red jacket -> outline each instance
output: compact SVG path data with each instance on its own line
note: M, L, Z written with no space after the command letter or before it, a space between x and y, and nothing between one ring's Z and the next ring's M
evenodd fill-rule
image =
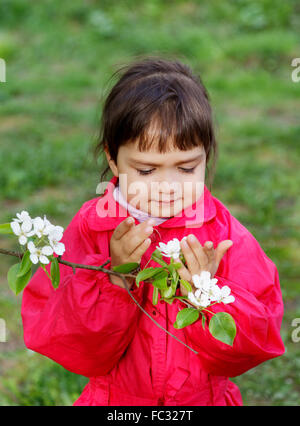
M207 329L203 330L201 320L183 329L175 329L172 325L175 321L178 311L187 306L177 299L172 305L165 303L152 304L152 285L142 282L139 288L134 285L132 294L148 313L162 326L198 352L198 355L163 331L138 308L125 289L111 283L108 274L89 270L77 269L75 275L70 267L60 264L61 279L59 287L55 292L49 279L40 266L24 290L21 310L24 332L24 342L27 347L50 358L70 371L91 378L74 405L180 405L243 405L239 389L227 378L237 376L265 361L283 354L285 350L280 334L280 330L283 314L283 304L277 268L252 235L205 186L204 191L204 216L202 225L195 220L195 228L186 227L187 213L170 218L154 228L159 230L151 235L152 243L141 259L141 268L144 267L159 241L166 242L175 237L181 240L186 235L194 233L202 245L208 240L213 241L215 248L223 239L231 239L234 244L225 254L215 275L220 286L228 284L236 301L227 305L221 303L210 307L214 312L227 311L233 316L237 325L237 334L232 348L213 338ZM110 258L109 242L116 226L128 216L127 210L114 201L112 193L118 178L113 176L103 196L85 202L65 230L62 241L67 247L62 259L84 264L100 265ZM160 266L152 259L147 266ZM198 206L202 196L191 209Z

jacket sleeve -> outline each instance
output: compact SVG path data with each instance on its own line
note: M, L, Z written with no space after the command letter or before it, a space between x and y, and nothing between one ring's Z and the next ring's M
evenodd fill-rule
M200 320L183 329L188 342L192 348L198 351L198 356L204 369L210 374L231 377L237 376L265 361L283 354L285 350L280 334L280 330L283 314L283 304L279 280L279 276L276 266L265 254L259 244L249 231L234 217L230 215L229 236L224 236L219 240L231 239L234 244L223 257L215 276L218 280L217 284L221 287L228 284L235 299L234 303L227 304L219 303L210 307L209 310L215 312L228 312L234 318L237 328L237 333L232 347L215 339L210 333L206 324L204 331Z
M59 264L61 274L59 288L54 290L51 282L42 268L38 268L23 292L21 311L25 345L30 349L48 357L70 371L87 377L105 375L115 366L129 344L134 335L140 310L125 289L111 283L108 274L101 271L86 270L77 268L74 275L72 268L65 265ZM67 249L61 258L76 263L99 266L110 258L99 253L93 242L84 219L79 211L65 230L62 241ZM133 286L131 293L137 301L141 302L143 283L139 287ZM45 267L49 273L50 264ZM110 269L110 263L104 267Z

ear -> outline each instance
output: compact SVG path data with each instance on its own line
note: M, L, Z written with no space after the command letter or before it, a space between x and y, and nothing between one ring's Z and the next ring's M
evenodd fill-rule
M116 164L113 159L112 159L110 155L107 147L105 145L104 150L105 154L107 159L107 161L114 175L115 176L119 176L118 168Z

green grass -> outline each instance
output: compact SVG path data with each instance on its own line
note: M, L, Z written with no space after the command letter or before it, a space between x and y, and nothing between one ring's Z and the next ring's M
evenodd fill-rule
M299 405L300 345L291 341L291 320L300 316L300 293L299 240L300 234L299 115L300 83L291 82L291 59L300 56L300 9L297 1L245 0L218 2L148 0L144 2L129 0L120 2L67 0L63 2L51 0L30 4L24 0L3 0L0 5L0 56L7 61L7 82L0 86L0 223L7 222L21 209L27 209L33 216L45 213L53 222L66 226L83 202L95 196L100 174L99 165L94 162L91 151L98 129L101 101L113 83L109 79L116 66L129 62L134 55L159 53L173 55L184 61L200 74L210 94L214 112L220 153L212 191L255 236L266 253L276 264L279 271L285 306L282 334L287 350L285 355L257 367L234 380L240 387L245 405ZM0 344L0 405L71 405L81 392L87 379L68 372L45 357L28 352L23 343L20 309L21 295L14 297L9 291L6 280L7 269L15 260L0 256L0 317L7 318L8 342ZM1 237L0 247L18 249L14 239Z

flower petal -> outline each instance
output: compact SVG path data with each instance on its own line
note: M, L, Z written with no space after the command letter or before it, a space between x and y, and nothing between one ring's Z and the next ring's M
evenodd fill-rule
M44 224L44 223L41 217L37 216L39 217L37 217L33 219L32 218L32 222L34 226L34 227L41 228L43 228Z
M210 280L211 278L211 273L208 271L202 271L200 275L200 278L203 280Z
M62 243L57 243L54 248L55 253L58 255L62 255L65 251L65 245Z
M202 283L199 275L198 274L194 274L192 277L192 280L195 286L195 287L200 288L202 288Z
M223 299L224 298L230 295L231 291L230 287L225 285L225 287L224 285L221 289L221 293Z
M15 235L20 235L21 231L21 228L18 222L14 221L10 223L10 225Z
M28 250L33 254L36 252L36 248L34 243L31 241L30 241L27 246Z
M33 264L37 264L39 259L38 260L38 256L35 254L30 254L30 259Z
M21 227L22 231L25 233L30 232L32 228L32 224L31 220L25 219L22 224Z
M206 307L209 306L210 302L210 300L207 294L203 293L200 298L200 303L202 307Z
M16 216L18 217L18 221L21 222L25 221L26 220L31 220L31 219L28 212L24 210L20 213L17 213Z
M188 292L188 299L193 303L198 306L200 306L200 304L198 300L197 298L196 300L196 298L192 292Z
M211 283L210 280L205 280L207 281L202 281L202 287L203 291L207 292L209 291L211 287Z
M235 301L235 297L233 295L229 295L231 296L228 296L222 299L222 301L224 304L233 303Z
M196 298L200 298L202 291L201 293L201 289L197 289L194 294Z
M53 254L53 250L51 246L44 246L41 251L42 255L49 256Z
M27 242L27 237L23 235L22 234L19 238L19 242L21 245L25 245Z
M26 233L27 237L31 237L31 236L35 235L35 231L33 230L31 231Z
M45 264L49 264L50 262L50 261L46 256L42 255L40 255L39 260L41 263Z

